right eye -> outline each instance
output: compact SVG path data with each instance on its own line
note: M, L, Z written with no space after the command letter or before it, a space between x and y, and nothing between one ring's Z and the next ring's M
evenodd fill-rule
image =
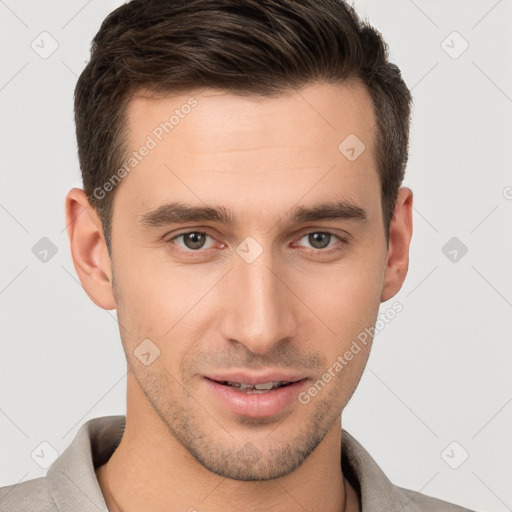
M212 238L204 232L196 231L189 231L174 236L168 241L173 241L181 239L182 244L178 243L176 244L187 252L197 252L202 249L207 249L211 247L204 247L206 242L207 238Z

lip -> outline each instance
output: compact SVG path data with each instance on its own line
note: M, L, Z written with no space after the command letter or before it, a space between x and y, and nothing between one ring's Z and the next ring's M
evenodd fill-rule
M279 381L294 382L307 378L307 376L303 374L274 370L268 370L264 372L255 372L239 371L210 374L203 376L208 379L220 382L223 381L238 382L253 385Z
M280 371L255 374L244 372L238 372L209 375L203 378L209 393L216 402L224 409L235 415L257 418L271 417L288 408L293 404L299 405L297 397L310 379L302 375L286 373ZM234 387L221 384L216 381L223 381L240 382L253 385L274 381L283 381L292 382L292 384L262 393L254 393L241 391Z

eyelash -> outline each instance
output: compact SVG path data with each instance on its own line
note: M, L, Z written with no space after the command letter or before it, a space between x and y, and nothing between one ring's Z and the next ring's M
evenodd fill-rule
M349 245L349 240L329 231L321 231L312 231L302 234L299 239L300 240L305 237L312 234L322 234L329 235L336 238L343 245ZM173 236L171 238L164 240L169 244L177 239L189 234L196 233L202 234L215 240L212 236L205 232L197 230L193 230L189 231L186 231ZM307 248L309 253L328 254L341 250L343 247L330 247L332 248L319 249ZM173 248L173 251L183 253L181 254L192 255L194 258L194 254L201 255L210 249L203 249L193 250L180 248L176 251Z

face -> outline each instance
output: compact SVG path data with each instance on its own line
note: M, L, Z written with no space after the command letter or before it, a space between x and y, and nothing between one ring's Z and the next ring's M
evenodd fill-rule
M340 415L359 382L369 354L370 339L341 371L335 364L365 329L375 325L383 289L387 253L375 152L375 119L371 98L363 86L355 82L339 85L314 84L275 98L245 97L212 90L164 98L135 97L128 107L128 152L138 151L137 162L116 189L112 227L112 272L115 277L115 299L123 344L130 371L146 399L174 439L211 472L236 480L264 480L286 475L301 464L332 430L339 428Z

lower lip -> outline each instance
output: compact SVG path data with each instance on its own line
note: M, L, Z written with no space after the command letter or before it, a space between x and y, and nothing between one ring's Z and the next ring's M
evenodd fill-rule
M268 417L276 414L283 410L294 402L297 402L297 396L306 384L308 379L303 379L286 386L281 387L264 393L239 391L236 387L224 385L206 378L205 381L209 388L226 409L235 414L251 417Z

